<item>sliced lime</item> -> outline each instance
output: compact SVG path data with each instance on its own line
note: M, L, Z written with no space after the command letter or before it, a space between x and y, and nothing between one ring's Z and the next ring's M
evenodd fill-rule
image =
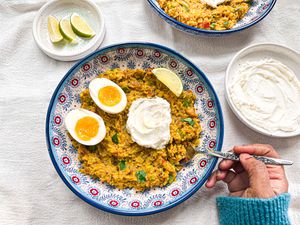
M178 76L178 75L171 71L171 70L164 68L157 68L152 70L153 73L157 78L160 81L165 85L178 97L180 96L183 90L183 86L181 80Z
M50 39L52 43L57 43L63 40L63 37L60 32L59 27L59 23L57 19L53 16L49 15L48 18L48 31Z
M64 17L59 23L59 29L63 37L67 40L73 43L77 43L76 38L76 36L72 29L70 21L68 18L69 17Z
M71 25L74 32L79 36L88 38L92 38L95 34L94 30L93 30L81 16L76 13L73 13L71 16Z

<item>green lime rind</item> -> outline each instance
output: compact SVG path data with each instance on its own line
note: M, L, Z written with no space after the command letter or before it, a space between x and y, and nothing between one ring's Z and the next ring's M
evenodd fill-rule
M73 28L74 33L81 37L90 38L94 37L95 35L95 33L92 28L88 25L86 21L76 13L72 14L70 22L71 24L72 30Z
M70 42L75 43L77 43L76 38L76 37L75 33L74 33L69 20L67 18L63 18L59 23L59 29L63 37Z
M77 29L76 28L72 23L71 26L75 34L81 37L90 38L94 37L95 35L95 33L89 34L83 33Z
M47 25L49 37L51 41L53 44L57 44L61 42L62 42L63 38L59 29L59 23L57 19L54 16L50 15L48 17L48 21Z

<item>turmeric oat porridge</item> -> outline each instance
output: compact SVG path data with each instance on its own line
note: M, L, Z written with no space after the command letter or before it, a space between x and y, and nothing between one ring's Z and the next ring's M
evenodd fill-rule
M250 8L251 4L251 0L230 0L220 1L220 4L216 5L207 3L207 0L156 0L160 6L168 15L185 24L191 26L202 29L211 30L228 30L234 27L237 22L243 18Z
M90 112L94 113L102 118L105 124L106 135L98 144L89 146L80 143L69 135L72 140L72 144L78 151L79 159L81 163L81 172L108 184L120 189L129 188L133 188L138 191L143 191L150 188L157 187L162 187L172 183L176 180L176 175L183 167L183 162L189 161L193 156L188 147L190 145L194 147L199 146L199 141L201 129L200 123L194 105L196 97L193 92L189 90L183 91L178 97L153 74L151 69L145 70L138 69L132 70L113 69L105 72L91 82L90 88L82 91L80 95L82 105L81 108ZM105 87L109 93L105 95L105 101L109 101L110 105L116 98L118 104L122 104L123 99L127 104L122 111L117 113L108 110L98 104L94 97L92 87L97 86L101 79L106 82L110 81L122 90L126 96L126 100L116 93L112 86ZM153 143L149 143L143 144L141 139L144 134L147 142L153 139ZM131 125L140 121L144 121L144 128L139 124ZM161 133L154 138L153 137L156 131ZM152 121L144 119L148 116ZM141 109L141 105L147 108ZM163 139L159 141L159 136ZM151 110L146 107L152 107Z

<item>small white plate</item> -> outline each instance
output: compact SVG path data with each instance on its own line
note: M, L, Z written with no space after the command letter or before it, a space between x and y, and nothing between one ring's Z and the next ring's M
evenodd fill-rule
M36 42L39 47L44 52L49 56L55 59L62 61L71 61L80 59L94 51L98 48L104 39L105 31L104 18L100 10L96 4L91 1L87 0L54 0L47 3L40 9L35 17L33 24L33 35ZM48 16L51 15L55 17L60 20L65 16L71 16L72 13L77 13L83 17L92 28L96 34L93 38L89 39L78 37L77 38L78 43L74 45L69 43L65 44L54 44L51 42L48 34L47 23Z
M226 71L225 84L225 88L226 98L229 105L232 110L239 119L246 125L250 128L260 133L268 136L277 137L291 137L295 136L300 135L300 128L293 132L289 132L277 131L272 133L265 130L259 127L252 123L243 116L234 104L229 94L229 88L233 81L234 76L239 67L248 61L256 61L267 58L272 58L276 60L280 61L294 71L298 79L300 80L300 54L292 49L284 46L275 44L267 43L257 44L249 46L243 49L236 54L231 61L228 66Z

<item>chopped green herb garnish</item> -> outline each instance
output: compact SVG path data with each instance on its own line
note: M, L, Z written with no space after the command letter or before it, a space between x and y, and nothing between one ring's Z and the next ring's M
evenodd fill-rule
M216 25L216 23L211 23L210 26L211 29L214 29Z
M95 152L97 148L97 146L95 145L93 146L89 146L88 148L90 152Z
M183 106L187 108L188 107L190 106L190 100L184 99L183 102Z
M115 133L112 137L112 141L116 144L119 144L118 133Z
M171 174L169 174L168 183L172 183L173 179L174 181L174 176Z
M146 172L142 170L136 172L136 176L138 180L138 182L145 182L146 180Z
M237 12L243 9L243 7L238 7L233 11L236 12Z
M120 161L118 165L119 165L120 170L124 170L126 167L126 163L123 159L122 161Z
M251 0L244 0L244 2L248 4L250 7L252 5L253 1Z
M131 91L129 87L126 86L121 89L126 93L129 93Z
M181 4L187 13L188 12L190 11L189 6L188 4L184 2L180 2L180 6Z
M154 86L155 85L155 81L149 80L148 82L147 80L147 84L150 86Z
M93 105L93 101L92 98L87 98L86 101L88 105Z
M229 23L230 22L226 21L223 23L226 28L229 24Z
M189 12L189 8L185 5L183 5L183 6L185 10L185 11Z
M182 122L186 122L190 124L188 125L194 126L195 123L193 119L189 118L185 118L181 119Z
M185 137L185 133L180 129L177 130L177 131L182 139L183 138Z

